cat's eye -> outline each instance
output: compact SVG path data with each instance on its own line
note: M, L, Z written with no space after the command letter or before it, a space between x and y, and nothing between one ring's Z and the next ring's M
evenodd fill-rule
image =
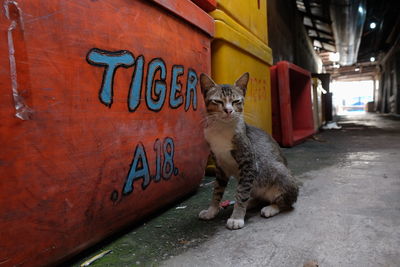
M241 104L242 101L240 100L236 100L232 101L232 104Z
M218 105L219 104L223 105L223 102L219 100L211 100L212 103Z

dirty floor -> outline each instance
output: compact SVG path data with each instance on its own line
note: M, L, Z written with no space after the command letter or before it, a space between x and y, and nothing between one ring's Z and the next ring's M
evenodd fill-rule
M248 213L245 228L235 231L231 231L225 228L225 222L232 210L232 206L225 209L213 221L205 222L197 219L197 214L201 209L206 208L211 196L213 178L206 177L197 193L145 222L113 237L75 259L68 265L78 266L86 260L106 250L112 251L89 266L274 266L302 266L306 262L313 260L318 262L320 266L400 266L400 118L371 114L342 117L338 123L344 127L340 130L327 130L293 148L283 149L293 173L303 182L299 198L294 210L268 219L260 217L257 211ZM224 199L232 200L234 196L235 184L232 180Z

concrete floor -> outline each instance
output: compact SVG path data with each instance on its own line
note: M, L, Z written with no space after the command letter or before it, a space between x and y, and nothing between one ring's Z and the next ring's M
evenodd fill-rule
M318 134L316 139L311 139L293 148L284 150L293 172L303 183L298 201L294 210L268 219L261 218L258 211L248 213L245 229L232 231L225 228L225 220L229 217L232 207L223 210L215 220L209 222L199 221L196 214L202 209L206 207L211 196L211 178L206 178L198 193L144 224L112 240L99 246L84 258L95 255L106 249L111 249L112 253L95 262L92 266L132 266L136 265L192 266L302 266L306 261L315 260L322 266L400 266L400 118L368 114L342 118L339 123L344 127L340 130L329 130ZM225 199L233 199L235 186L233 182L228 189ZM76 266L85 260L82 258L75 262ZM176 210L178 206L187 208Z

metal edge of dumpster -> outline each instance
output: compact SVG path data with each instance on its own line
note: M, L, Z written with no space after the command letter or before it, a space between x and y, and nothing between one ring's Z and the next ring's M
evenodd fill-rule
M205 11L201 7L189 0L182 0L178 1L170 0L150 0L159 5L167 10L171 12L205 32L210 36L213 37L215 31L213 18L205 12L199 12L200 10ZM196 12L196 16L190 16L194 14L190 12L194 10Z
M191 0L205 11L208 12L210 12L216 9L217 5L217 1L215 0Z

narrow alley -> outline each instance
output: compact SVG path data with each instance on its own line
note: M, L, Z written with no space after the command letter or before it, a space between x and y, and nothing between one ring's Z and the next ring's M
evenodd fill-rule
M315 260L322 266L396 266L400 257L400 229L398 225L400 218L400 117L370 114L341 117L339 123L343 128L339 130L326 130L296 147L284 150L291 169L302 183L300 196L294 210L268 219L260 217L258 210L249 212L246 227L239 231L231 231L225 228L225 222L232 210L232 206L223 210L215 220L207 222L198 220L197 213L208 204L212 191L211 179L207 178L196 194L177 204L161 215L126 233L110 243L99 246L87 259L105 250L113 250L110 254L94 263L93 266L119 266L146 265L183 266L301 266L308 261ZM232 180L225 199L234 199L234 181Z
M400 267L400 0L19 0L2 0L0 17L0 115L0 267L130 267L135 266L222 267ZM264 202L262 208L245 210L257 201Z
M258 213L248 216L248 226L242 231L231 231L223 229L195 250L191 250L166 262L165 266L300 266L310 260L315 260L322 266L395 266L399 263L400 231L400 118L367 114L363 116L354 116L344 117L340 122L344 129L326 131L317 136L319 141L309 140L303 144L285 151L293 171L303 183L301 194L294 211L268 219L261 218Z

